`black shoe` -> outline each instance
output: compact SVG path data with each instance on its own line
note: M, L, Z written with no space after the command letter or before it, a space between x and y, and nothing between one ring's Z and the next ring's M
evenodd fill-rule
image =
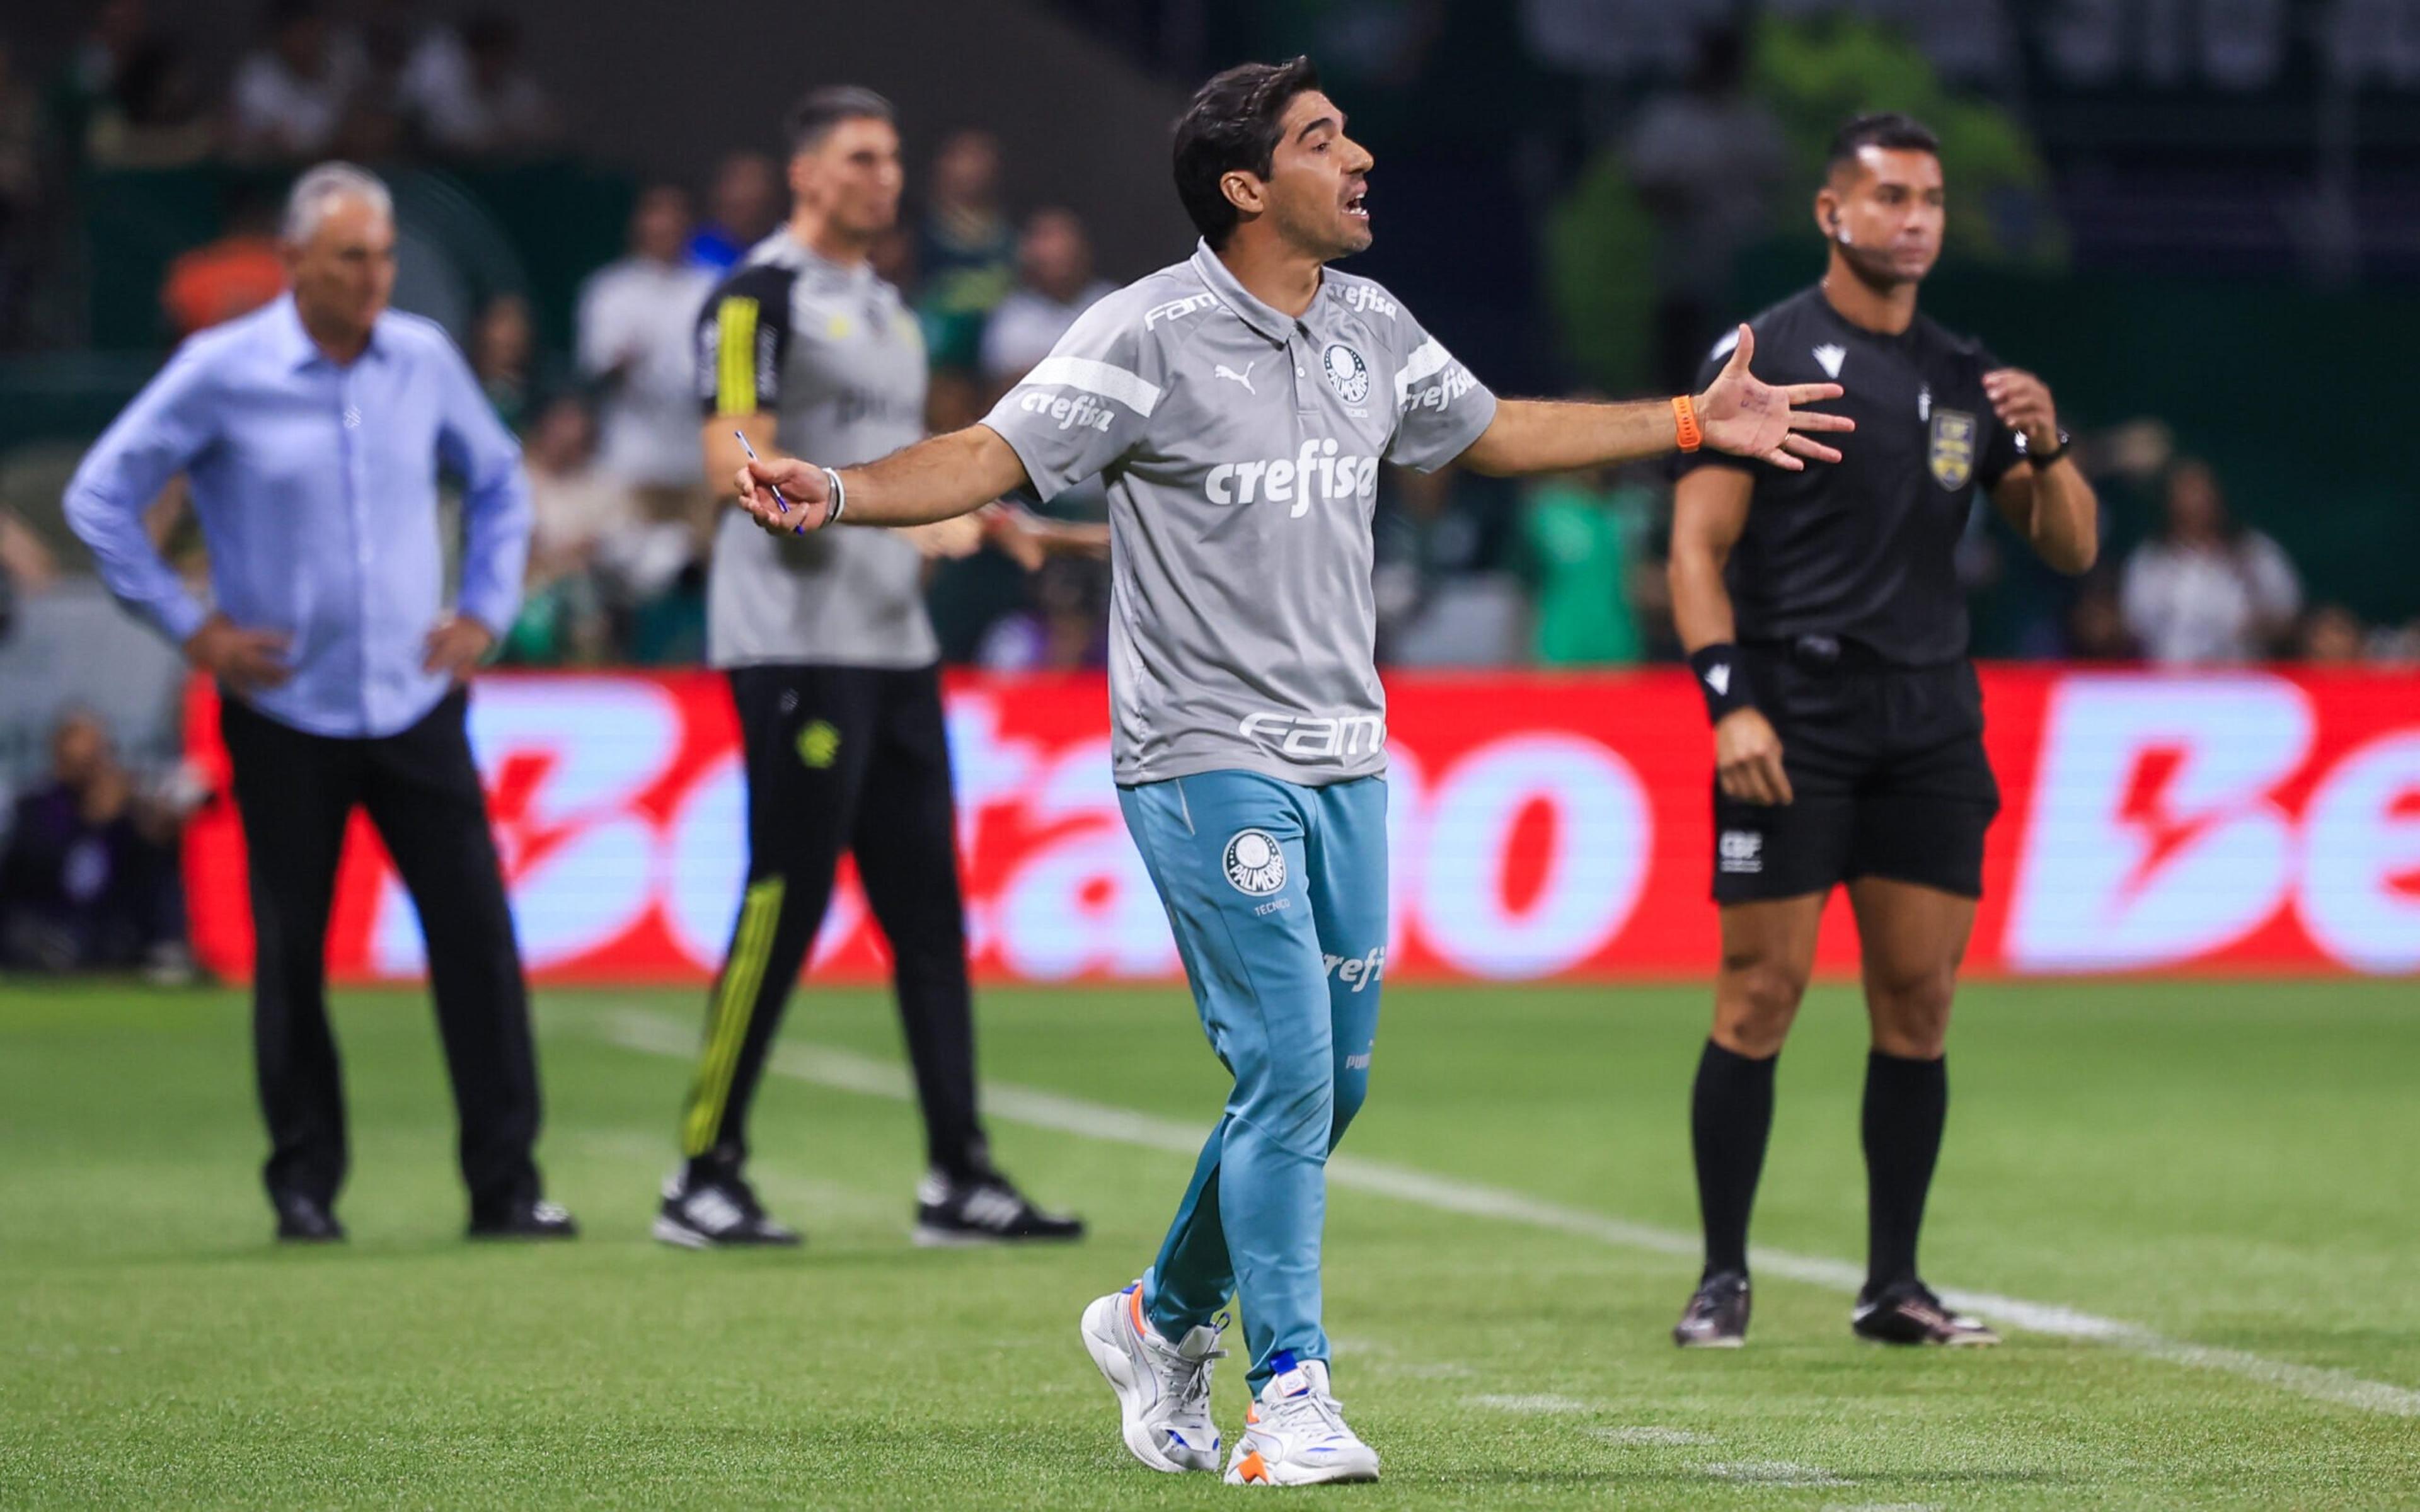
M538 1199L523 1199L492 1211L474 1211L466 1234L472 1239L565 1240L575 1238L580 1230L570 1212L560 1205Z
M736 1174L697 1178L685 1168L665 1180L662 1200L651 1232L659 1242L688 1248L796 1246L804 1242L798 1232L775 1221L765 1212L749 1183Z
M277 1220L275 1238L282 1242L332 1242L344 1241L348 1234L328 1203L301 1194L287 1192L271 1195Z
M1869 1283L1860 1293L1852 1319L1853 1331L1860 1337L1874 1342L1904 1345L1988 1346L2001 1342L1997 1334L1975 1319L1951 1312L1931 1289L1913 1277L1877 1288Z
M929 1173L918 1188L918 1211L914 1241L921 1247L941 1247L1032 1241L1071 1241L1082 1238L1086 1227L1078 1217L1048 1213L1032 1204L1007 1179L993 1171L973 1179L954 1179L937 1171Z
M1751 1312L1751 1288L1746 1273L1729 1270L1705 1276L1690 1299L1671 1334L1678 1346L1692 1349L1734 1349L1744 1346Z

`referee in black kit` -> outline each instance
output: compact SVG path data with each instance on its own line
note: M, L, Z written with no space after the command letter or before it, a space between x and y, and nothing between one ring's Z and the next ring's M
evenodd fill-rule
M1750 322L1771 382L1838 381L1858 429L1838 466L1792 473L1706 452L1687 457L1676 491L1670 579L1676 619L1715 729L1714 880L1722 939L1714 1027L1695 1078L1691 1123L1707 1251L1704 1275L1673 1334L1683 1347L1741 1345L1750 1315L1745 1234L1771 1123L1776 1063L1807 984L1827 895L1845 882L1858 929L1871 1035L1861 1118L1869 1202L1869 1273L1851 1319L1859 1336L1886 1343L1991 1344L1997 1335L1946 1307L1917 1276L1916 1240L1947 1116L1945 1041L1958 967L1976 916L1986 832L2000 804L1981 739L1983 717L1953 557L1978 486L2052 567L2081 574L2097 554L2097 501L2072 462L2046 385L1917 314L1917 287L1940 254L1946 218L1937 139L1909 116L1878 114L1852 120L1838 132L1813 208L1830 254L1823 280Z
M992 1165L978 1117L970 1002L938 643L923 601L923 561L979 548L987 524L1029 565L1047 550L1096 548L1106 532L1049 525L1016 510L904 531L850 530L776 539L735 508L720 521L708 587L709 659L730 676L748 776L749 873L729 951L710 998L705 1047L680 1122L682 1164L665 1185L653 1233L665 1242L699 1249L799 1242L797 1232L768 1215L744 1175L748 1118L785 1004L825 916L842 854L854 856L869 905L892 950L897 1000L925 1126L928 1172L918 1191L915 1239L925 1245L1078 1237L1081 1222L1038 1210ZM835 85L807 95L788 119L793 213L713 293L700 317L698 357L708 478L728 488L747 455L737 431L763 456L786 451L842 464L871 461L923 438L928 365L915 315L869 264L875 243L895 222L903 177L892 106L871 90Z

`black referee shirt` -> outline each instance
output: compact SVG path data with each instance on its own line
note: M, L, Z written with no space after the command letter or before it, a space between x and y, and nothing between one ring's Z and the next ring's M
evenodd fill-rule
M1748 471L1755 478L1750 511L1725 573L1740 641L1822 635L1857 643L1887 662L1918 667L1954 661L1968 649L1968 612L1952 560L1977 486L1992 487L2023 457L2022 437L1999 424L1983 391L1982 377L2001 364L1977 342L1952 334L1920 315L1900 336L1871 332L1844 320L1812 286L1753 318L1755 372L1767 384L1838 382L1845 396L1819 407L1854 416L1857 430L1834 439L1843 461L1791 472L1758 461L1705 451L1681 457L1680 472L1714 465ZM1720 371L1735 342L1726 336L1701 371L1699 391Z

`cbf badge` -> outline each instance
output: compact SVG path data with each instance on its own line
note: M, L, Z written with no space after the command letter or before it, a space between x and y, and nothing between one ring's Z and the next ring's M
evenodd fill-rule
M1236 889L1250 896L1264 896L1283 888L1287 878L1285 860L1278 843L1266 831L1247 828L1235 834L1226 845L1223 856L1223 874Z
M1943 488L1955 491L1965 487L1973 478L1977 436L1977 419L1972 413L1935 408L1931 420L1930 461L1931 472Z
M1346 404L1359 404L1367 398L1370 383L1367 366L1361 356L1352 347L1333 342L1326 347L1323 356L1323 368L1330 381Z

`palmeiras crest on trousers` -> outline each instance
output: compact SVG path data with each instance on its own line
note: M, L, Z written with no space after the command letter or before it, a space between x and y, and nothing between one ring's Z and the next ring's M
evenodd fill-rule
M1263 829L1249 828L1239 831L1229 841L1223 852L1222 866L1225 876L1236 889L1250 896L1263 896L1276 892L1285 886L1288 872L1282 852L1275 839Z

